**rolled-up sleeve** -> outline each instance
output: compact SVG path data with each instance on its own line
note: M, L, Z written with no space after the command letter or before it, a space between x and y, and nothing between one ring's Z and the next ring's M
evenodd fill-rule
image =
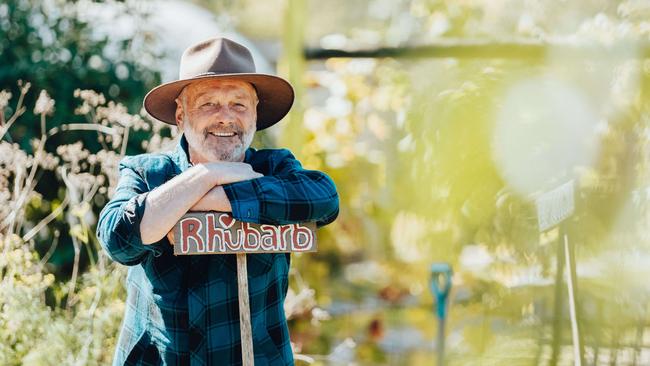
M339 208L339 199L335 184L324 172L303 169L299 161L287 150L278 150L273 158L277 163L271 174L260 178L228 184L223 186L225 192L231 204L233 217L238 220L265 224L288 224L293 223L315 221L318 226L323 226L332 222L338 216Z
M146 245L142 243L140 232L140 224L145 208L145 201L148 193L146 182L133 168L124 163L126 159L119 164L120 176L119 181L113 197L106 205L101 212L98 222L96 234L101 245L112 259L124 265L135 265L141 262L149 253L158 256L163 252L159 244Z

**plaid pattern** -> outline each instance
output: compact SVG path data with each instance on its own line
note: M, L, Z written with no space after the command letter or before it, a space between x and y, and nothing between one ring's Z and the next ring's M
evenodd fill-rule
M174 256L172 247L166 238L151 245L143 245L140 237L139 226L148 192L189 168L186 139L182 137L175 151L157 154L145 154L124 158L120 164L120 179L114 195L101 212L97 228L99 242L113 260L128 266L126 310L113 361L115 365L241 365L238 299L235 255ZM333 182L322 172L305 170L288 150L260 150L248 149L244 160L265 176L254 180L225 185L224 189L230 200L235 218L244 221L276 224L315 221L319 227L332 222L338 214L338 196ZM294 365L283 304L288 287L289 254L264 253L247 256L251 316L255 365Z

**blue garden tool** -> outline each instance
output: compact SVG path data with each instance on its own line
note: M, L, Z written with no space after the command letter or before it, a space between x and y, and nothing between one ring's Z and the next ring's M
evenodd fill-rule
M438 366L443 366L444 362L445 332L445 325L447 314L448 297L452 286L452 269L450 263L434 263L431 267L431 291L436 300L436 313L438 317L438 331L437 342Z

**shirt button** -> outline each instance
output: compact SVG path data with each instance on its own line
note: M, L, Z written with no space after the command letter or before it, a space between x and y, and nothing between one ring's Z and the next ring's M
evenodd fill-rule
M247 212L247 217L249 217L249 219L252 215L250 208Z

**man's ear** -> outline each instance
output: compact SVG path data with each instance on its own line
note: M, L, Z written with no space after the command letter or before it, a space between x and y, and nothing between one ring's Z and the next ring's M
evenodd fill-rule
M255 98L254 109L255 117L254 119L257 123L258 111L259 100L257 96Z
M183 128L183 119L184 113L182 103L180 97L175 99L176 105L175 115L175 119L176 123L180 130L184 129Z

